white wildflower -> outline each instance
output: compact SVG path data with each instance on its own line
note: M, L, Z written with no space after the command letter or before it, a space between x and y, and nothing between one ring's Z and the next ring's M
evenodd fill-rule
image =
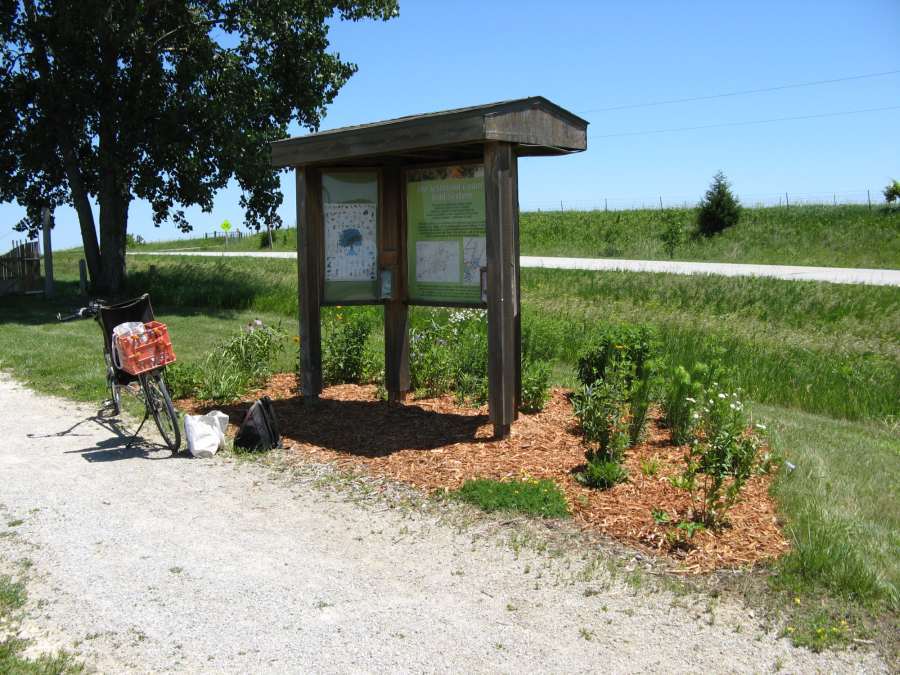
M718 396L719 399L725 399L726 397L727 396L723 393L719 393Z
M696 403L697 402L696 399L695 399L691 397L686 397L686 399L685 400L692 403Z
M766 430L767 429L766 425L758 423L754 426L758 429L762 430Z

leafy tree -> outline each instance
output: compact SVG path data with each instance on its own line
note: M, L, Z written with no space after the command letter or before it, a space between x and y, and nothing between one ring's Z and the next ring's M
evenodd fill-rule
M128 207L135 198L150 202L156 226L170 217L184 232L191 229L180 207L195 205L211 211L215 193L233 179L240 185L247 224L259 230L262 223L281 225L275 211L282 201L276 172L269 166L268 142L286 136L290 120L316 131L326 108L357 67L328 52L328 19L390 19L398 13L396 0L0 0L0 202L18 201L28 213L17 228L32 231L39 227L41 208L70 204L78 214L87 265L95 288L115 293L124 279ZM92 202L97 203L99 222L95 223Z
M884 189L883 192L884 197L887 203L892 205L896 201L900 201L900 181L896 180L892 180Z
M734 225L739 221L742 208L738 200L731 192L731 187L722 171L716 173L710 186L698 207L697 223L699 231L702 235L709 236L720 232Z

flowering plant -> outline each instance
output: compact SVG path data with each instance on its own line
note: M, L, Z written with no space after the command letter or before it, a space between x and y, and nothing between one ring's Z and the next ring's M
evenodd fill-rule
M713 383L702 402L698 404L692 415L690 447L686 457L686 467L682 475L669 479L674 486L687 490L691 497L691 520L713 527L722 523L727 512L737 500L746 482L753 473L759 450L763 443L762 433L766 428L762 425L751 426L738 391L728 392Z

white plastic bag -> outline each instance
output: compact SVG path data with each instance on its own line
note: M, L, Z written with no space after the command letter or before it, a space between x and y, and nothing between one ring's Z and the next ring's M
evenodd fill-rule
M219 411L212 411L202 416L192 415L186 415L184 419L185 434L189 450L192 456L200 458L210 458L220 449L224 447L225 441L225 433L228 422L228 415Z
M137 335L143 335L145 332L145 325L141 322L125 322L115 326L112 332L112 342L113 346L112 353L112 357L115 367L121 369L121 360L119 350L118 338L122 336Z

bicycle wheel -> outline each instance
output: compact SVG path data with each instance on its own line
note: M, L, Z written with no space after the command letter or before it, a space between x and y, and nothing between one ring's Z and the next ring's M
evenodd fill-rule
M145 394L147 406L166 444L173 454L178 452L181 441L181 436L178 418L166 386L162 371L158 370L140 375Z

